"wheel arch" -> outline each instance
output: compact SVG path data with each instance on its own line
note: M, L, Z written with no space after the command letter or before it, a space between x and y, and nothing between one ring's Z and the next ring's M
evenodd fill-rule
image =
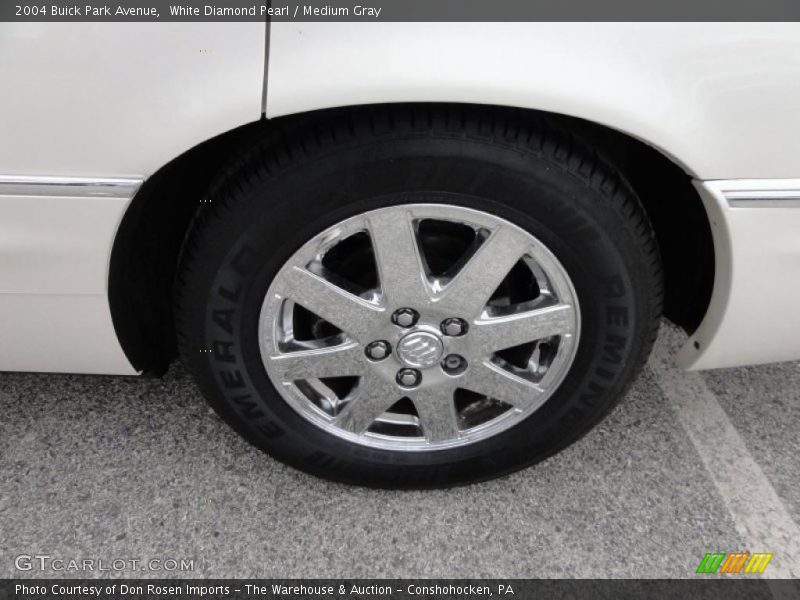
M421 103L417 104L384 104L333 108L253 122L203 142L172 160L147 179L131 202L120 225L112 250L109 269L109 300L115 331L128 359L137 370L153 374L162 374L177 355L172 306L174 279L181 247L195 214L202 209L203 194L210 184L257 141L270 137L278 141L291 137L293 129L339 117L348 112L350 118L370 118L378 112L390 112L401 107L412 107L435 118L451 109L480 111L490 117L493 111L513 111L517 118L543 121L550 126L564 128L583 140L620 170L640 197L655 229L661 250L665 276L665 315L689 331L696 329L708 308L714 277L714 253L710 224L701 200L686 169L665 153L630 135L597 123L544 111L484 105Z

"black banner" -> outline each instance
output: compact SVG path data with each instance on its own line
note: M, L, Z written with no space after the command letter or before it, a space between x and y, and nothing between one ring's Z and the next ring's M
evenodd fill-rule
M0 21L39 22L135 22L161 21L174 22L236 21L359 22L465 22L640 21L800 21L800 0L673 0L654 1L632 0L332 0L328 1L312 0L177 0L3 0L0 4Z
M4 600L186 600L209 599L254 600L297 600L302 599L329 600L431 600L435 599L482 600L486 599L583 598L618 600L641 598L656 599L729 600L752 600L800 597L800 586L797 580L761 580L745 576L709 579L699 576L695 579L677 580L528 580L514 579L470 580L434 579L358 580L304 580L174 579L168 580L118 579L0 580L0 597Z

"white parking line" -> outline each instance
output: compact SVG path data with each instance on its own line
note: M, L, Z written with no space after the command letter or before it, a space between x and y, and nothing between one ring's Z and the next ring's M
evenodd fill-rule
M734 427L721 405L700 374L682 371L675 366L673 357L686 338L676 327L664 324L661 329L656 346L648 364L664 394L674 406L680 421L701 458L729 511L745 547L740 549L709 549L709 552L720 550L733 551L770 552L775 555L762 576L766 578L785 578L800 577L800 531L772 486L749 452L742 438Z

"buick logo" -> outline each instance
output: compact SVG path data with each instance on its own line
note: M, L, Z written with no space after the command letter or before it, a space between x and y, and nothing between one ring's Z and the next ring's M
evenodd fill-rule
M403 363L410 367L422 368L431 366L438 363L443 353L443 346L439 337L434 334L422 331L418 331L409 334L403 337L397 345L397 355Z

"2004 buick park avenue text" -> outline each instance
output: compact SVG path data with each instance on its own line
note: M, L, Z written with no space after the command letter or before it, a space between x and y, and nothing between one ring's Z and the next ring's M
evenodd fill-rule
M34 2L15 6L16 16L84 17L96 18L109 17L149 17L160 18L160 11L154 7L134 7L117 5L113 6L71 5L67 6Z

